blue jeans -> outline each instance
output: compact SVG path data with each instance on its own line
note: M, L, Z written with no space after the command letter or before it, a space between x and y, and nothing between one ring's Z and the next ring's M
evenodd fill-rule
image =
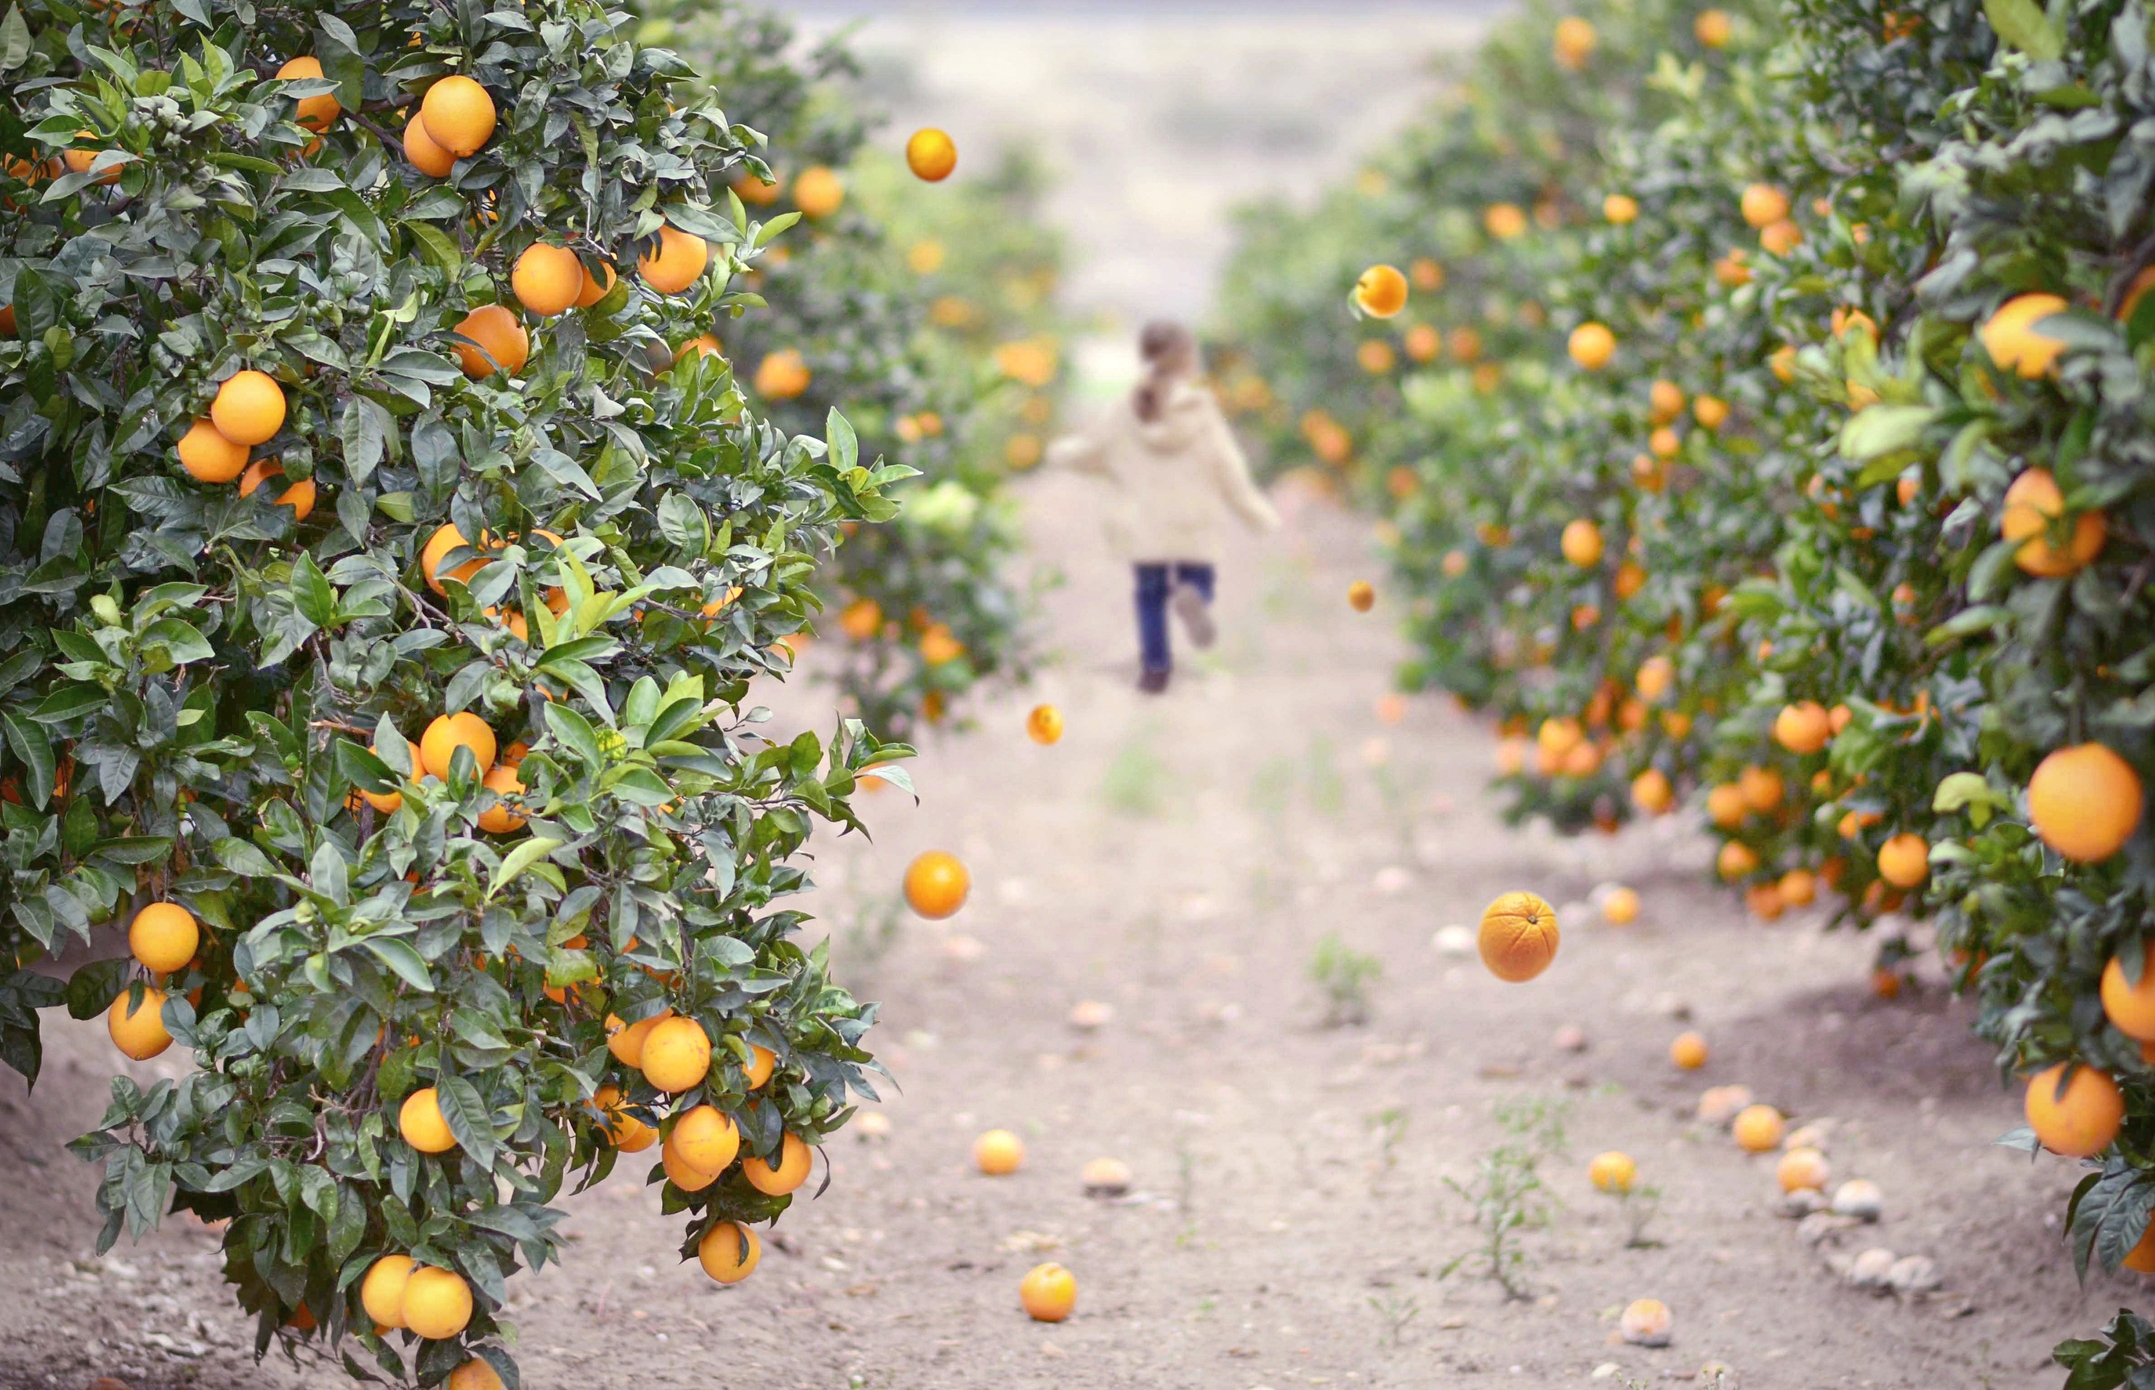
M1214 596L1214 567L1208 563L1180 562L1171 565L1164 563L1139 563L1134 566L1136 581L1135 597L1143 670L1150 672L1165 672L1173 669L1166 604L1175 585L1189 585L1209 604Z

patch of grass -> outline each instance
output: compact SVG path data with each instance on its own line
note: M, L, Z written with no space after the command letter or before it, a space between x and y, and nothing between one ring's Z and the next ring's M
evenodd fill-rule
M1317 985L1324 1003L1323 1025L1327 1027L1358 1026L1367 1022L1370 1014L1369 987L1382 973L1382 962L1373 955L1355 950L1345 944L1336 932L1330 932L1318 942L1307 970L1310 980Z
M1154 747L1157 728L1148 724L1138 728L1117 751L1104 776L1101 792L1109 808L1119 814L1140 818L1156 817L1163 809L1172 779L1166 764Z
M1466 1184L1446 1177L1446 1185L1470 1207L1479 1236L1478 1244L1441 1268L1437 1277L1445 1278L1473 1262L1479 1275L1497 1283L1510 1300L1531 1298L1531 1257L1520 1241L1522 1231L1547 1224L1551 1205L1538 1171L1541 1162L1566 1150L1564 1124L1570 1107L1565 1100L1533 1097L1499 1103L1495 1115L1510 1139L1479 1158L1474 1178Z

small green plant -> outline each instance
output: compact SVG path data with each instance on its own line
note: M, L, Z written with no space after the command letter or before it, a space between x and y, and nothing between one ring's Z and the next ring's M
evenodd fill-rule
M1382 964L1375 956L1349 948L1334 931L1326 934L1317 944L1308 969L1309 979L1318 986L1324 1002L1323 1027L1359 1026L1367 1022L1370 1014L1368 986L1381 975Z
M1626 1230L1625 1248L1645 1249L1662 1247L1663 1242L1646 1236L1646 1228L1658 1212L1662 1194L1658 1187L1636 1185L1615 1195Z
M841 952L856 977L870 977L896 941L903 919L901 896L897 894L868 896L856 904L851 919L844 928L841 939Z
M1325 816L1335 818L1342 812L1345 800L1345 781L1336 764L1333 745L1330 739L1321 734L1312 738L1308 754L1307 790L1312 806Z
M1142 818L1156 816L1163 807L1170 776L1165 764L1153 746L1156 729L1147 724L1136 730L1114 756L1104 777L1102 793L1110 809L1120 814Z
M1377 1137L1379 1145L1378 1177L1388 1176L1397 1166L1398 1158L1397 1147L1404 1137L1408 1126L1409 1114L1405 1108L1394 1106L1378 1111L1369 1117L1368 1124Z
M1395 1348L1403 1345L1407 1327L1421 1312L1417 1299L1410 1295L1387 1295L1381 1298L1372 1295L1368 1299L1370 1306L1378 1312L1385 1322L1388 1343Z
M1471 1207L1480 1242L1442 1267L1437 1277L1445 1279L1472 1261L1480 1263L1479 1273L1499 1285L1508 1299L1521 1300L1531 1297L1530 1258L1518 1238L1526 1228L1546 1224L1551 1205L1538 1172L1541 1161L1563 1153L1567 1146L1564 1125L1569 1106L1565 1100L1533 1098L1501 1102L1494 1115L1511 1138L1478 1159L1475 1176L1468 1184L1446 1177L1446 1185Z

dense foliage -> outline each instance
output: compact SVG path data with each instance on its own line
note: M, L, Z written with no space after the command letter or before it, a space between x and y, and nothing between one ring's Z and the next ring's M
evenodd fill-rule
M10 1066L37 1075L36 1009L61 1002L138 1058L177 1044L190 1060L178 1081L116 1082L104 1122L77 1147L103 1164L104 1246L178 1208L221 1222L226 1273L267 1345L282 1333L423 1384L517 1382L496 1321L510 1275L561 1253L554 1200L664 1136L664 1210L685 1215L684 1252L727 1281L753 1269L753 1225L780 1215L875 1066L860 1044L874 1014L835 986L781 899L807 884L798 855L817 820L852 829L856 772L906 755L851 718L779 745L757 738L751 682L782 676L827 584L819 568L890 529L908 467L880 462L836 410L779 415L694 340L739 312L784 314L819 283L756 274L802 232L786 212L759 224L731 188L771 174L760 143L671 51L637 42L639 19L580 0L473 7L28 2L0 21L0 585L0 841L8 861L0 939L0 1045ZM128 933L135 958L94 961L61 986L26 966L92 934ZM941 532L950 553L987 541Z
M665 23L733 116L768 136L772 181L741 179L738 190L773 210L800 210L805 224L758 264L749 285L770 304L716 325L715 334L773 420L789 429L809 429L831 408L842 405L866 449L922 474L899 491L906 504L898 524L858 534L838 552L821 592L834 617L817 625L828 648L810 665L834 673L853 711L872 727L901 736L944 717L978 679L1024 674L1023 595L1011 588L1015 525L999 493L1010 473L1038 461L1042 429L1054 418L1062 375L1054 291L1061 247L1035 214L1042 178L1020 155L981 169L965 154L960 177L932 186L913 179L898 158L868 140L854 68L844 48L826 43L802 65L790 62L793 27L770 14L727 6L668 14Z
M2155 1204L2155 980L2142 975L2155 851L2141 824L2155 627L2149 591L2154 335L2150 22L2139 0L2074 3L1798 1L1745 14L1650 3L1537 12L1502 26L1466 76L1464 102L1431 115L1353 193L1249 246L1229 327L1249 381L1230 390L1267 414L1283 461L1298 454L1290 429L1389 517L1418 652L1404 680L1450 690L1501 725L1500 771L1516 808L1575 827L1668 811L1694 789L1720 842L1717 869L1765 919L1834 891L1842 920L1891 923L1883 987L1923 919L2007 1073L2027 1075L2030 1128L2010 1140L2090 1159L2067 1226L2078 1264L2155 1269L2148 1217ZM1407 313L1388 321L1350 313L1346 297L1366 263L1425 259ZM2118 1385L2147 1336L2127 1315L2099 1342L2060 1348L2079 1385ZM1300 235L1307 262L1275 289L1260 268ZM1575 103L1600 121L1564 140ZM1455 344L1459 326L1497 332Z

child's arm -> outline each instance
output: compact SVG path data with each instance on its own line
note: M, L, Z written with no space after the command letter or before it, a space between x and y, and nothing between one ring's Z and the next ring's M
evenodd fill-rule
M1217 405L1207 399L1209 450L1214 482L1222 497L1251 529L1262 532L1278 529L1281 519L1269 500L1253 481L1247 459Z

